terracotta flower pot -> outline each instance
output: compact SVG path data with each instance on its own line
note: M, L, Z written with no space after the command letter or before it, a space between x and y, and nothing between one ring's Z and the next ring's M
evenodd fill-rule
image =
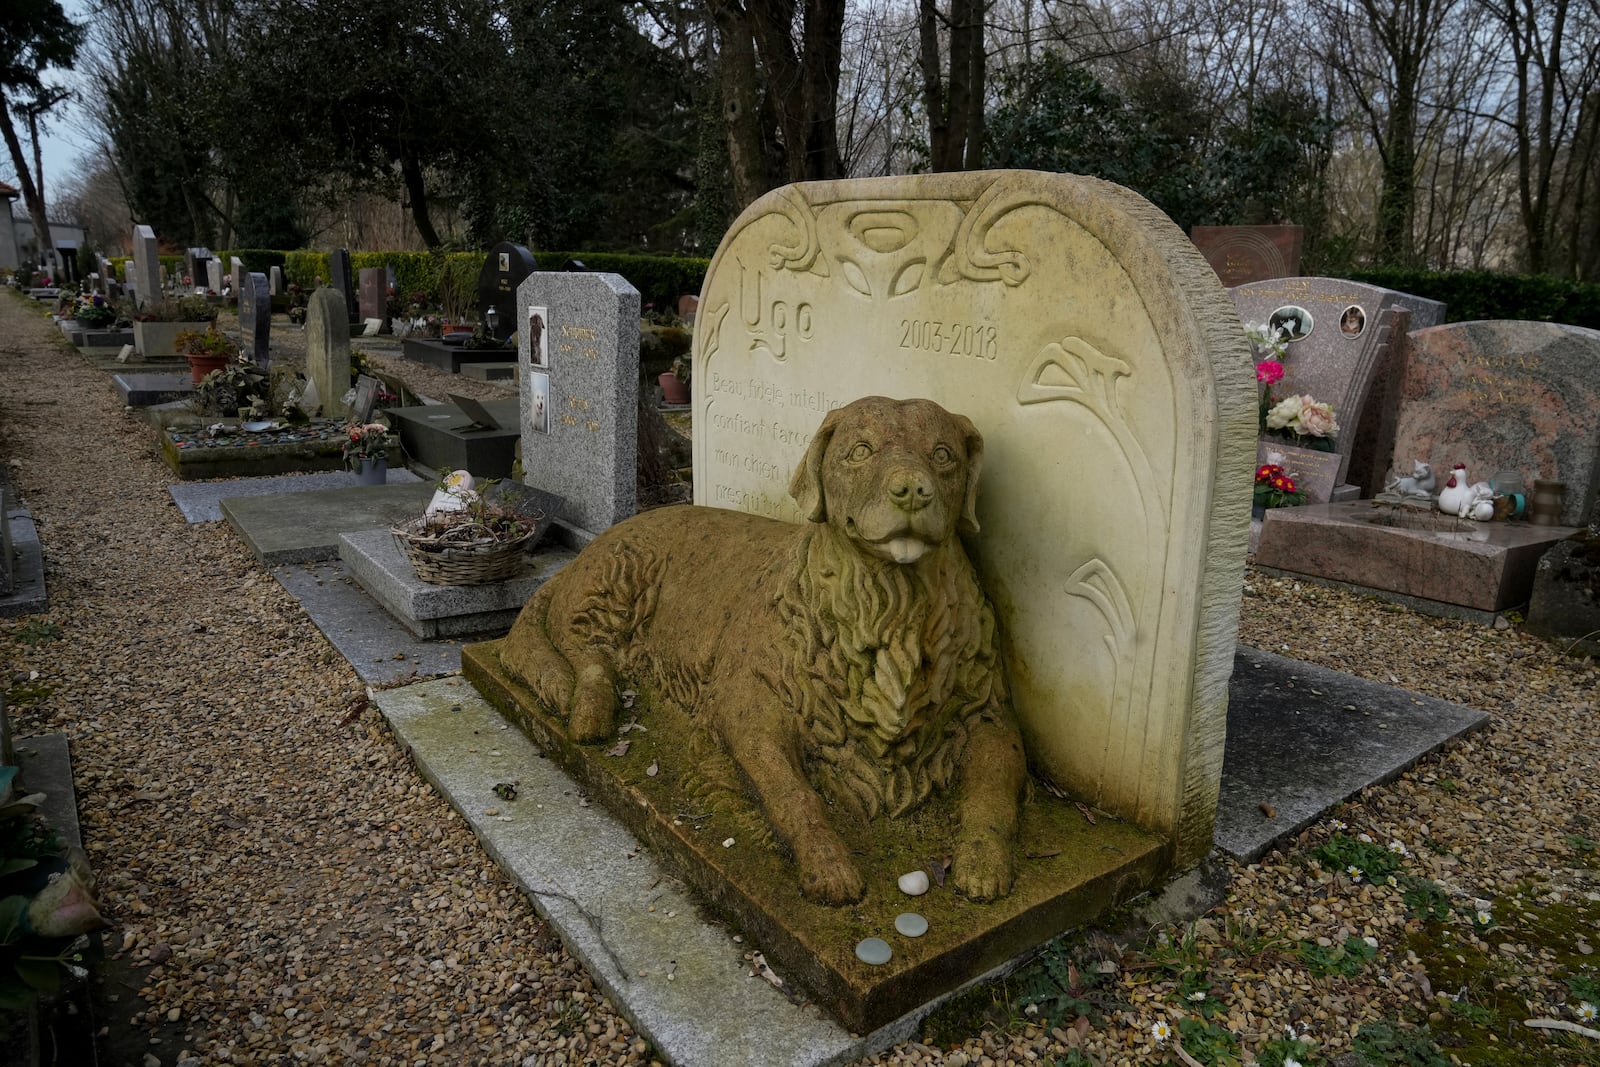
M679 380L675 374L669 371L659 375L658 379L665 403L675 405L681 405L690 403L690 396L689 387Z
M229 364L231 357L226 355L183 353L185 359L190 363L193 382L198 386L208 373L225 368Z

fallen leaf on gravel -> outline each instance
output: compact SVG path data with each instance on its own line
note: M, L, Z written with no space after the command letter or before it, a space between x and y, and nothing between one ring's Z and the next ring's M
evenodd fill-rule
M630 741L624 739L611 749L607 751L606 755L616 757L625 756L631 745Z
M637 717L633 717L627 722L621 725L618 730L619 734L625 734L633 730L637 730L643 732L648 732L647 727L637 721Z

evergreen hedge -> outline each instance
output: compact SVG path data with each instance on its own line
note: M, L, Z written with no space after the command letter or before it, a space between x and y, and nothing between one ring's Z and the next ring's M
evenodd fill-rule
M1479 271L1440 272L1388 268L1351 272L1349 278L1446 303L1446 321L1453 322L1492 319L1518 319L1556 322L1600 330L1600 285L1578 282L1541 275L1518 275Z
M352 281L357 281L362 268L394 267L397 295L404 304L416 293L426 294L423 303L448 309L464 300L467 310L475 305L477 279L485 260L484 252L351 252ZM641 292L641 312L653 306L675 310L680 296L699 294L710 259L629 254L554 251L534 253L541 270L560 271L567 262L577 260L589 270L620 274ZM286 284L297 284L306 289L332 282L328 253L306 250L232 249L212 253L226 265L237 255L248 271L269 274L272 266L281 266ZM183 256L160 256L170 275L183 269ZM112 257L122 278L132 257Z

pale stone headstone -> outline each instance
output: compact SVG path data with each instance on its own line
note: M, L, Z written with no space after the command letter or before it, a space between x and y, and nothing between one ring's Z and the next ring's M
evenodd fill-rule
M141 224L134 227L133 236L133 259L134 275L128 282L134 287L137 306L141 308L147 307L161 300L159 249L156 235L150 226Z
M1211 850L1256 444L1256 400L1248 347L1215 273L1167 217L1133 192L1095 179L1033 172L989 172L809 183L772 191L745 211L723 239L702 290L694 350L695 502L800 521L786 485L826 412L862 396L927 397L973 420L985 441L974 560L1001 619L1014 700L1033 764L1069 792L1169 839L1175 864L1191 865Z
M279 295L283 288L282 269L279 265L271 265L269 273L269 294L274 296Z
M1298 276L1304 230L1299 225L1257 225L1253 226L1194 226L1191 231L1191 240L1210 264L1224 285L1232 287L1257 281Z
M388 285L387 272L384 267L362 268L359 278L359 320L363 322L374 319L378 320L380 327L387 316L387 293Z
M319 287L309 295L306 324L307 372L321 399L323 412L329 417L340 418L347 413L341 399L351 388L351 363L349 326L343 296L333 288Z
M1371 495L1381 484L1392 441L1394 408L1386 380L1400 369L1395 343L1407 327L1414 329L1443 322L1445 307L1442 303L1392 290L1341 279L1312 277L1279 279L1243 285L1229 291L1242 322L1268 324L1276 313L1283 322L1290 316L1307 333L1287 343L1283 379L1271 388L1276 397L1305 394L1332 405L1340 428L1335 440L1341 464L1337 478ZM1407 318L1395 321L1401 311Z
M1457 323L1412 332L1407 339L1406 365L1392 466L1408 474L1415 459L1430 463L1442 478L1457 463L1466 463L1469 482L1490 481L1501 470L1520 474L1525 493L1532 494L1535 479L1567 484L1560 525L1581 526L1595 504L1600 483L1600 331L1547 322L1498 320Z
M245 274L239 294L239 320L244 339L244 350L250 353L262 370L267 370L270 361L269 348L271 309L266 276L258 271Z
M246 269L244 263L241 258L235 256L230 258L229 274L231 283L232 292L235 299L240 299L244 288Z
M218 259L213 258L206 261L206 268L207 272L206 285L211 294L220 294L223 287L223 273L222 262Z
M561 273L535 272L518 287L516 322L526 321L530 307L545 308L547 367L533 367L527 332L518 330L521 410L520 446L525 484L560 495L565 505L557 518L594 534L635 513L636 501L639 315L641 295L620 275L605 273Z
M357 298L348 250L340 248L329 253L329 261L332 286L346 302L346 323L353 323L360 320Z

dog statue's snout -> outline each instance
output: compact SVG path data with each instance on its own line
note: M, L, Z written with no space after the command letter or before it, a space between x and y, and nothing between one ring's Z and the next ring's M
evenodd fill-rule
M890 475L888 486L888 493L895 506L906 511L917 511L926 507L933 500L934 488L931 477L924 472L909 468L900 468Z

